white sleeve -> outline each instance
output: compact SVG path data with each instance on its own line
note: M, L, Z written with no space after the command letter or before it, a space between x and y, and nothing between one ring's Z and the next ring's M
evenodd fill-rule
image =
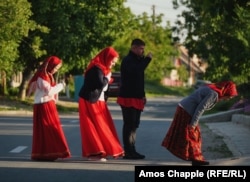
M50 89L48 95L50 95L51 96L56 94L63 90L64 86L64 84L63 83L59 83L54 86L50 88L52 89Z
M48 101L52 100L56 101L58 96L57 94L64 88L64 84L62 83L56 84L55 86L51 86L51 85L48 81L41 79L43 78L38 78L37 83L37 88L35 92L34 99L34 103L41 103L50 102Z
M56 84L55 86L51 86L49 82L46 81L41 78L38 78L37 82L38 84L38 88L39 88L44 91L45 95L52 96L58 93L62 90L63 90L64 86L64 84L62 83Z

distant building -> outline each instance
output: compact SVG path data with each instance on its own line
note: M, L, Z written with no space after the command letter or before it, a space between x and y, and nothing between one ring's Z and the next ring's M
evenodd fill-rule
M186 68L189 73L188 83L182 83L184 82L179 79L179 76L177 72L177 69L173 69L170 74L169 77L164 78L162 82L164 85L169 86L182 86L186 84L187 84L190 86L195 84L198 76L205 73L206 69L207 69L208 65L205 61L197 57L197 55L192 56L194 57L189 57L188 52L188 50L183 46L179 46L178 48L180 52L180 56L174 59L174 64L175 68L177 68L184 64Z
M10 82L11 87L19 87L21 85L23 77L22 72L18 72L12 75L11 84Z

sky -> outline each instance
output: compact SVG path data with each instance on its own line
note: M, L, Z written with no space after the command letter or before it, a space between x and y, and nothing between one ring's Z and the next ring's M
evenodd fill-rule
M125 6L129 7L134 14L138 15L144 13L142 12L146 12L148 15L152 15L153 13L152 6L155 5L155 14L158 15L162 13L163 15L164 13L163 21L164 26L165 24L166 23L164 22L169 21L171 26L173 26L175 21L177 20L177 14L181 14L181 12L183 9L184 8L176 10L174 9L172 4L172 0L127 0L127 2L126 1Z

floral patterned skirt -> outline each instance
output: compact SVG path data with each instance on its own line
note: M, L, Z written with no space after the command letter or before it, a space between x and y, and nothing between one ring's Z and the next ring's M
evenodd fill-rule
M202 141L199 124L195 129L189 129L188 125L191 121L191 117L182 107L178 106L175 113L174 118L168 131L162 142L162 146L164 147L176 156L184 160L191 161L195 160L204 161L204 158L201 151Z

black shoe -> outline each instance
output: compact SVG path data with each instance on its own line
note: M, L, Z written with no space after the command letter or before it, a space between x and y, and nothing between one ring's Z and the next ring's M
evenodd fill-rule
M145 157L145 155L143 155L137 152L135 152L136 154L137 155L141 157L143 160Z
M125 153L125 156L123 156L123 159L144 159L145 157L145 155L140 154L136 152L132 153Z
M192 166L196 166L209 165L209 162L207 161L201 161L196 160L192 161Z

